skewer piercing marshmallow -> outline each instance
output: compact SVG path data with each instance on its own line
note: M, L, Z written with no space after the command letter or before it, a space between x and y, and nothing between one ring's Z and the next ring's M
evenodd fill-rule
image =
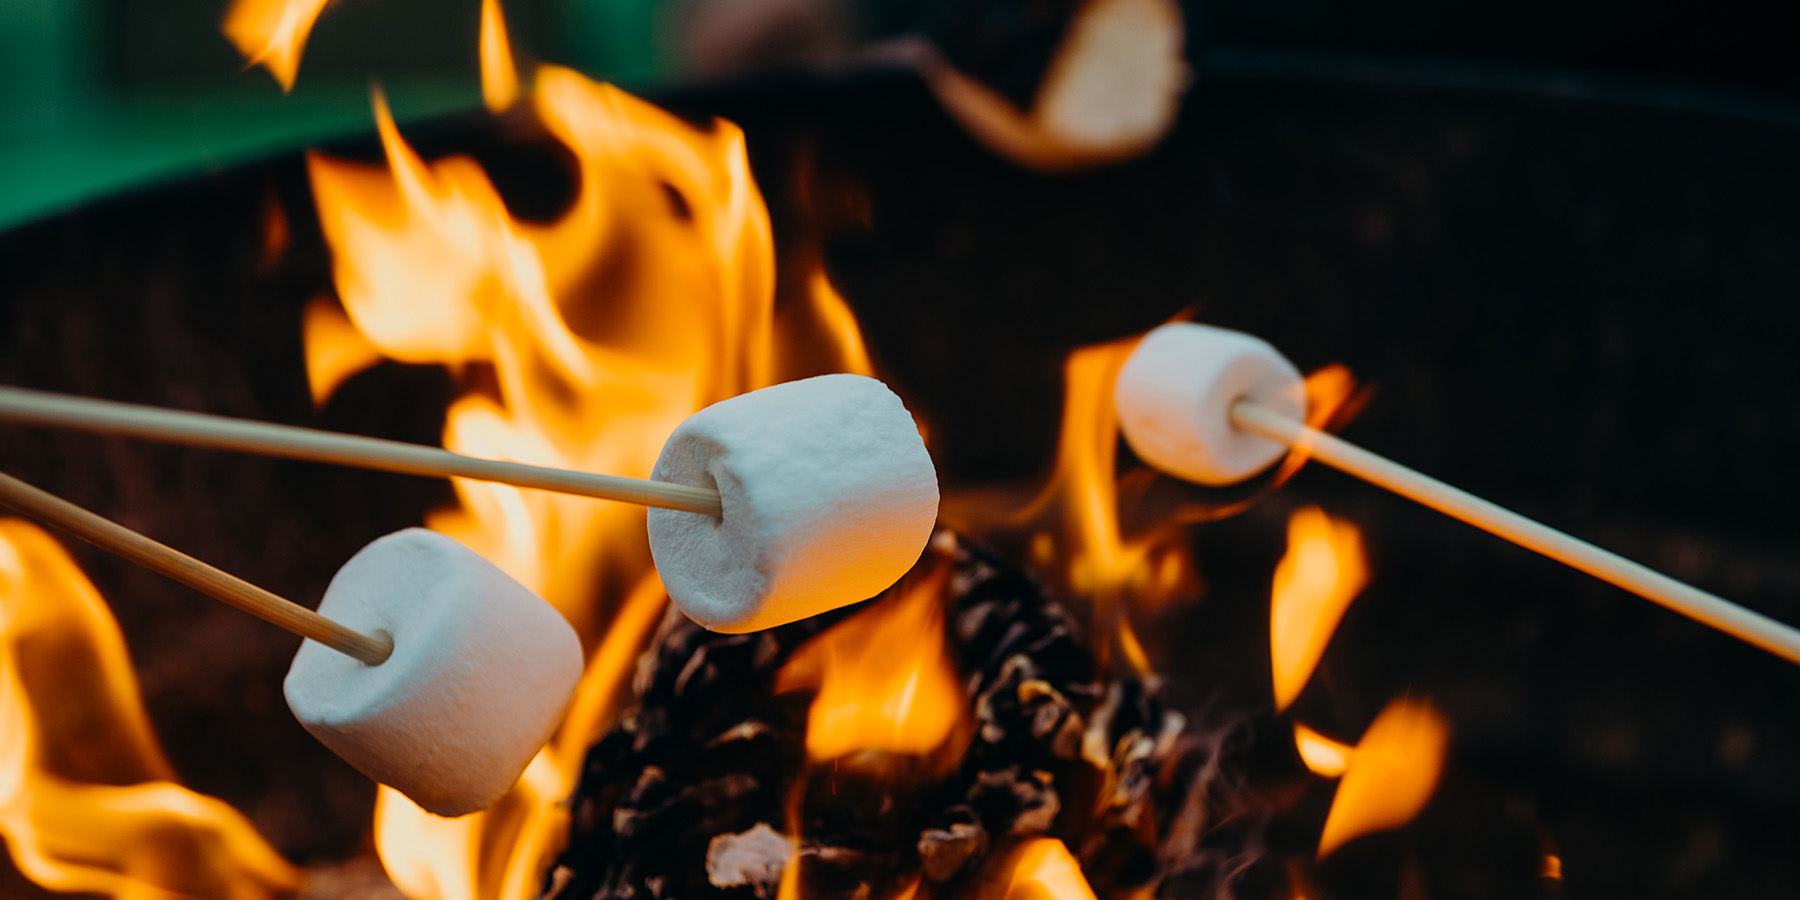
M285 680L284 693L294 716L322 743L375 781L394 787L432 813L452 818L488 807L511 786L560 721L583 670L583 654L574 631L554 608L476 553L443 534L414 527L380 538L356 554L333 578L318 612L357 630L390 638L394 648L387 660L373 667L311 640L303 643Z
M1265 342L1242 334L1187 322L1162 326L1149 333L1121 369L1114 393L1121 427L1132 447L1151 465L1197 482L1223 484L1249 477L1279 458L1286 447L1304 448L1309 457L1653 601L1800 665L1800 629L1747 609L1370 452L1303 422L1304 382L1290 364Z
M722 517L651 508L647 526L654 561L672 600L690 617L711 630L738 634L773 627L873 597L894 583L917 561L935 525L939 496L934 466L913 420L898 397L876 379L840 373L781 384L726 400L692 415L672 432L654 468L654 480L718 489L724 506Z
M1119 425L1134 452L1154 467L1198 483L1219 486L1243 481L1266 468L1287 453L1287 445L1235 427L1231 419L1231 404L1246 398L1290 418L1303 419L1305 404L1304 380L1298 370L1270 344L1249 335L1194 323L1170 323L1148 332L1121 370L1114 389Z

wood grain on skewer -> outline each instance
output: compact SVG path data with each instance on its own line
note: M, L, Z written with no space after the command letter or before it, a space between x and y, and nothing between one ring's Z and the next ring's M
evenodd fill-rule
M1669 577L1640 564L1418 472L1248 400L1238 400L1231 408L1231 422L1238 428L1285 444L1326 464L1636 594L1800 665L1800 630Z
M383 663L393 650L391 642L350 629L317 613L144 536L74 504L6 474L0 472L0 503L36 520L66 532L101 549L162 574L300 636L311 639L373 666Z
M0 387L0 421L81 430L181 444L434 477L460 477L716 516L722 515L722 504L717 491L684 485L465 456L435 447L299 427L9 387Z

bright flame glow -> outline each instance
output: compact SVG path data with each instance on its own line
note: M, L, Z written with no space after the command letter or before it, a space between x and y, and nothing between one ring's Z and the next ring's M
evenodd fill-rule
M482 93L486 108L495 113L503 112L516 102L519 94L519 80L508 36L504 15L499 0L483 0L479 41Z
M807 286L812 315L830 337L829 343L838 349L840 372L874 376L874 369L859 327L848 304L831 283L823 268L814 269Z
M542 226L515 221L475 162L456 156L427 165L404 143L378 97L377 108L389 170L313 157L308 161L344 309L360 333L386 356L408 362L492 366L495 389L471 392L455 401L445 426L445 446L458 452L646 478L665 437L682 419L711 402L766 384L773 271L766 212L750 181L739 131L721 122L705 133L613 88L592 84L569 70L545 67L534 97L540 118L578 158L580 193L562 220ZM599 631L591 605L597 585L634 582L650 568L640 508L458 480L459 508L433 516L429 524L457 537L545 596L586 633Z
M1150 670L1148 657L1130 626L1130 612L1197 589L1184 532L1173 522L1127 537L1121 523L1118 463L1119 432L1113 398L1117 374L1140 340L1134 337L1076 349L1065 359L1063 413L1053 471L1037 497L1021 511L997 523L981 508L993 501L978 495L956 505L946 516L958 527L978 535L993 531L1026 531L1031 562L1051 572L1069 593L1092 601L1097 650L1104 656L1116 651L1142 673Z
M309 387L315 407L323 405L346 380L383 360L382 353L361 334L336 302L324 297L314 297L303 310L302 333Z
M1402 698L1391 702L1377 717L1352 752L1329 811L1320 840L1318 855L1321 859L1356 837L1401 826L1415 818L1432 796L1441 774L1450 731L1445 718L1428 702Z
M1312 773L1332 779L1341 776L1348 767L1352 747L1324 736L1306 726L1296 723L1294 727L1296 747L1303 762Z
M1288 522L1288 547L1275 572L1271 609L1271 654L1277 711L1284 710L1292 703L1311 676L1346 609L1368 582L1359 529L1350 523L1333 519L1314 506L1297 509Z
M1334 425L1341 425L1359 411L1360 405L1355 396L1356 382L1353 373L1345 365L1334 363L1308 374L1304 381L1306 400L1305 422L1314 429L1325 430ZM1302 441L1291 449L1282 462L1274 480L1276 484L1284 483L1302 468L1309 458L1310 441Z
M1055 471L1047 491L1060 498L1064 533L1072 537L1072 546L1063 548L1068 560L1071 586L1081 593L1093 595L1114 591L1124 586L1143 563L1144 547L1125 543L1120 533L1117 514L1116 469L1118 430L1112 396L1118 372L1137 345L1136 338L1076 349L1065 362L1065 402Z
M951 570L942 565L923 577L913 577L894 595L838 624L799 648L778 673L776 692L818 687L818 693L809 710L806 744L810 758L826 761L862 751L925 755L945 744L962 720L965 703L958 679L945 653L942 597Z
M222 32L245 58L248 65L263 65L287 92L293 88L306 41L315 22L329 0L234 0L222 25Z
M1062 841L1054 838L1036 838L1025 843L1014 853L1007 889L1002 900L1096 900L1096 895L1081 871L1079 864Z
M667 435L680 421L708 404L770 383L778 352L866 368L867 355L848 307L821 276L812 282L807 339L827 347L775 347L773 324L774 264L767 211L749 173L742 133L726 122L701 129L617 90L554 66L540 68L530 99L535 114L575 160L577 193L560 219L544 225L511 216L483 169L466 157L426 161L407 145L378 94L374 102L387 165L374 167L312 155L307 162L348 330L381 357L479 375L448 409L443 445L464 454L646 478ZM519 900L535 896L544 864L567 829L566 799L590 741L610 723L637 659L667 601L651 565L641 507L456 479L457 506L428 516L428 524L474 548L554 604L577 627L589 649L587 671L562 728L507 796L487 811L450 822L432 818L395 792L381 792L376 827L377 849L394 879L414 900ZM365 362L360 350L321 336L329 327L308 325L307 349L315 394L327 398L348 365L327 363L327 357ZM931 677L921 676L918 691L933 690Z
M47 889L134 898L188 896L266 898L298 887L298 873L267 845L242 815L217 799L198 795L175 783L141 703L122 635L96 590L60 545L35 525L12 519L0 519L0 833L21 873Z
M1539 876L1548 880L1563 881L1563 868L1561 858L1555 854L1546 854L1543 859L1543 864Z

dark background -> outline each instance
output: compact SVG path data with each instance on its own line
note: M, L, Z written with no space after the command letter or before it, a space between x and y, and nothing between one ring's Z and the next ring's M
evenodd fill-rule
M908 76L857 68L748 74L708 85L664 85L651 96L686 114L727 116L742 124L784 248L817 245L866 330L879 367L933 424L934 453L953 486L1027 486L1047 470L1060 406L1060 362L1071 347L1139 332L1180 311L1267 337L1305 369L1343 361L1375 391L1347 438L1788 621L1800 621L1800 477L1791 466L1800 433L1800 173L1796 74L1774 6L1667 7L1511 5L1471 13L1413 4L1237 4L1195 10L1197 80L1175 134L1148 158L1109 170L1056 178L1021 172L973 145ZM1289 509L1314 502L1364 528L1374 572L1294 715L1324 732L1351 739L1399 692L1431 697L1453 724L1452 761L1437 796L1414 827L1354 844L1318 871L1319 893L1339 897L1647 896L1800 896L1794 668L1591 580L1316 466L1248 514L1194 529L1205 595L1139 623L1178 703L1203 722L1239 717L1256 737L1249 770L1278 816L1269 859L1245 895L1282 897L1283 861L1308 856L1331 791L1292 759L1289 720L1268 714L1266 593ZM430 442L449 384L435 372L389 365L356 380L321 414L311 411L299 359L298 310L330 282L297 155L157 184L0 234L0 381ZM161 580L77 547L125 629L157 729L186 783L238 805L290 859L319 864L363 851L371 787L294 727L277 695L295 640ZM0 466L296 599L311 600L354 548L446 499L436 483L105 440L0 430ZM479 149L514 202L553 209L560 175L515 146L530 124L465 115L408 131L426 154ZM289 212L294 244L276 264L265 262L257 224L272 197ZM867 201L868 228L802 198L837 194ZM1565 884L1536 877L1547 852L1564 859ZM371 142L353 137L333 149L368 154ZM11 875L0 894L29 896Z

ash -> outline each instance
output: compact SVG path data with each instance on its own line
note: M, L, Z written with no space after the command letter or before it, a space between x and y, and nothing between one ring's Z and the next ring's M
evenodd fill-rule
M947 599L947 649L963 676L972 727L960 758L887 757L874 766L808 762L804 746L808 693L774 694L775 675L793 651L861 606L753 635L714 635L673 612L640 662L636 686L640 704L591 748L573 798L570 840L546 879L545 899L774 897L790 859L797 859L800 897L884 899L918 880L920 897L960 897L1001 878L1008 850L1033 837L1063 839L1099 896L1232 897L1232 885L1259 856L1266 816L1249 798L1239 762L1248 730L1234 723L1198 728L1160 700L1159 679L1102 673L1071 615L1030 577L944 531L908 580L941 565L953 567Z

